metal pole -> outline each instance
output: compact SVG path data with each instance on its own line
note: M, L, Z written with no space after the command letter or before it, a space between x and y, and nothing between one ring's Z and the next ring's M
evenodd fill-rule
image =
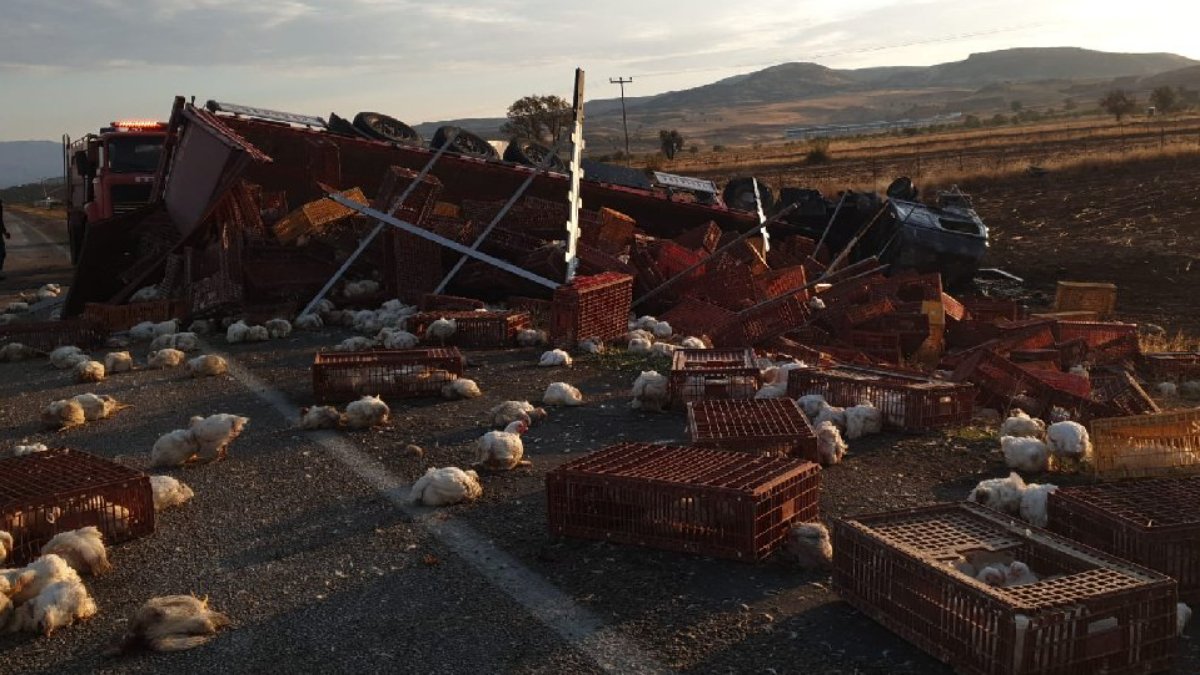
M610 78L610 84L620 84L621 94L622 118L624 131L625 143L625 152L627 167L631 164L629 137L628 131L626 110L624 85L633 82L632 76L627 79L622 76L616 79Z
M353 263L375 239L385 226L381 221L359 244L356 250L352 253L312 300L306 306L300 315L310 314L314 309L348 270ZM455 129L447 140L435 153L429 160L418 175L401 194L388 205L388 214L392 213L400 207L417 186L421 183L438 160L453 143L459 133L460 129Z
M583 176L582 155L585 144L583 128L584 120L584 100L585 72L577 67L575 75L573 103L573 128L571 136L572 148L570 167L570 186L568 194L568 219L565 224L567 237L565 256L566 268L565 283L572 283L578 266L577 250L580 233L579 214L581 203L581 180Z
M810 258L815 261L818 252L825 241L845 201L847 192L843 191L836 208L830 220L817 243L813 253Z

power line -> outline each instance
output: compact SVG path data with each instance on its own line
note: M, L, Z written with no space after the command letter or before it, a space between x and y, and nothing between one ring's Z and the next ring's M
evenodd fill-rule
M621 89L622 118L624 130L625 142L625 153L627 166L631 161L628 129L625 102L625 84L633 82L633 78L618 77L617 79L610 78L610 84L619 84Z

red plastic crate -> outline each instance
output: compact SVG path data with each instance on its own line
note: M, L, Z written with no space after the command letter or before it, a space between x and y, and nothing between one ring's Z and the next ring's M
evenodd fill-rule
M1168 381L1181 382L1200 379L1200 352L1162 352L1142 354L1142 364L1147 376L1155 382Z
M574 346L582 339L597 338L605 341L617 338L628 332L628 318L632 305L633 279L630 275L610 272L597 275L576 277L571 284L562 286L555 290L552 307L550 329L551 338L556 344Z
M1000 319L1011 321L1017 321L1024 318L1020 304L1014 300L1001 298L993 298L981 296L959 298L967 311L970 319L990 323Z
M1053 384L1039 377L1037 371L1023 369L1003 357L988 350L981 350L972 354L958 365L950 380L957 382L973 382L978 388L980 393L978 405L1003 410L1018 406L1032 416L1039 417L1045 414L1054 406L1064 407L1074 418L1086 416L1091 400L1057 388Z
M9 532L14 537L14 546L7 563L14 566L27 564L39 556L41 548L57 533L94 525L100 529L108 546L152 534L155 527L155 512L149 478L143 473L90 454L64 449L53 449L45 452L0 460L0 530Z
M1096 346L1088 348L1087 361L1094 365L1109 365L1127 362L1134 362L1140 357L1141 353L1140 343L1137 334L1130 333L1120 336Z
M588 538L747 561L763 560L785 541L793 524L818 520L820 467L804 461L706 449L627 443L606 448L550 471L546 477L549 529L552 534Z
M897 333L857 330L851 330L846 335L846 340L851 347L865 354L876 362L898 364L903 361L903 355L901 335Z
M841 598L903 638L962 673L974 675L1073 675L1153 673L1169 670L1177 650L1175 580L970 502L959 503L841 520L835 524L833 588ZM977 551L1006 556L1027 563L1041 580L1021 586L991 587L960 573L949 565L965 553Z
M419 306L420 312L445 311L472 311L485 308L485 303L477 299L457 296L432 294L425 294L421 299Z
M455 321L456 329L453 335L447 339L447 343L462 348L471 348L484 349L512 346L519 331L530 327L530 318L527 313L515 311L434 311L415 314L407 319L407 330L423 338L429 325L441 318Z
M174 300L160 300L119 305L100 303L85 303L82 319L91 321L108 332L115 332L127 330L133 326L144 321L162 322L174 318L182 319L186 314L186 308L182 302Z
M758 277L759 295L764 299L769 299L777 297L786 293L801 290L807 283L807 271L803 265L797 265L767 272Z
M1087 343L1089 347L1095 348L1122 337L1127 336L1137 337L1137 325L1109 322L1097 322L1063 321L1054 321L1054 333L1057 341L1063 342L1082 337Z
M760 370L755 366L753 349L723 349L697 350L679 349L674 352L669 380L670 397L673 405L682 408L687 402L718 399L753 399L761 384Z
M767 455L796 457L814 462L820 462L817 438L808 420L795 401L788 399L748 399L744 400L702 400L687 403L690 437L694 446Z
M935 429L969 424L973 414L976 391L974 386L941 381L891 370L843 365L838 367L797 369L789 372L788 397L795 399L808 394L820 394L830 405L842 407L853 406L868 400L883 413L884 427L912 432L921 432Z
M760 299L759 289L751 268L730 254L722 254L714 260L705 264L703 274L689 282L685 293L733 311L738 311L755 305Z
M802 293L794 293L778 297L741 311L723 325L716 329L712 337L716 345L726 348L754 346L771 340L808 323L809 310Z
M716 250L722 236L722 231L712 220L707 223L693 228L674 238L674 242L688 249L710 253Z
M405 398L439 397L443 385L462 376L465 369L465 359L457 348L433 348L429 349L353 352L319 352L315 355L312 371L314 399L321 403L344 404L365 395L383 396L387 400Z
M657 267L664 279L671 279L705 258L705 253L686 248L669 240L658 240L654 246L655 250L654 257ZM698 279L702 273L704 268L699 268L688 276L692 279Z
M107 336L107 331L100 325L85 319L69 319L67 320L11 323L0 327L0 344L15 342L43 351L50 351L60 346L78 346L82 348L98 346Z
M693 297L685 297L665 313L659 316L660 320L668 322L677 334L698 336L708 334L734 316L734 312Z
M1091 386L1091 398L1099 404L1099 408L1093 410L1093 416L1113 417L1159 413L1160 408L1130 373L1122 369L1096 369L1091 372L1090 382Z
M1049 526L1055 532L1073 540L1158 571L1178 581L1181 602L1200 603L1200 477L1132 480L1061 488L1050 495L1048 504Z
M535 327L545 327L549 325L552 308L551 301L542 299L518 296L511 296L505 301L510 310L526 312L530 315L531 324Z

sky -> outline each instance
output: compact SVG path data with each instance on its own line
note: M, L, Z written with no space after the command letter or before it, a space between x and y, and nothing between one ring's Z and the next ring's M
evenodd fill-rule
M633 77L626 94L640 96L687 88L788 61L812 61L835 68L930 64L963 59L971 53L1014 47L1069 46L1120 52L1172 52L1200 60L1200 40L1194 39L1200 6L1195 0L760 0L748 3L727 0L570 2L562 0L486 0L425 2L402 0L5 0L0 5L0 141L74 137L121 118L166 118L174 95L194 96L199 104L210 99L322 116L334 111L346 118L363 109L383 112L413 124L462 117L502 117L510 102L528 93L571 95L574 67L587 71L587 98L610 98L620 93L608 78Z

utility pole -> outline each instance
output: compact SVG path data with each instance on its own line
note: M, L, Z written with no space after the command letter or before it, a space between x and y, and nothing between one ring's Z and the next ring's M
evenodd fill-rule
M624 85L633 82L633 78L618 77L617 79L610 78L610 84L619 84L621 88L621 94L622 116L625 141L625 152L627 167L631 162L629 140L625 100L625 94Z

